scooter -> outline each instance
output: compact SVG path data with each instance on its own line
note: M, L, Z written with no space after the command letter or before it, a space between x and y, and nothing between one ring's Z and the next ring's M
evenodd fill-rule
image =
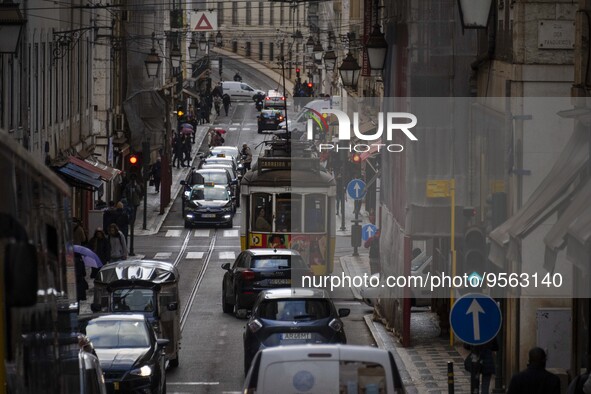
M263 108L263 102L264 101L260 100L255 103L256 110L260 112Z

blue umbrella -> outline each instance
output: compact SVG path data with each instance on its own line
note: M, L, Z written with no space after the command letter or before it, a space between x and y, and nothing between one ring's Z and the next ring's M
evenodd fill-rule
M103 266L101 259L90 249L80 245L74 245L73 250L74 248L74 253L80 254L84 263L86 267L99 268Z

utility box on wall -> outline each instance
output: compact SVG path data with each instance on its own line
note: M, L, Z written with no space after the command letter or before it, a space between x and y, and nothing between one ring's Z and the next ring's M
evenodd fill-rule
M536 313L537 329L537 345L547 352L547 359L546 368L557 368L568 369L571 357L572 325L572 312L570 308L539 308Z

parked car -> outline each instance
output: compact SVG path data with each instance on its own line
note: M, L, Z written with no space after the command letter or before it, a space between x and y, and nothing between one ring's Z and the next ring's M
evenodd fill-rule
M234 312L238 315L247 311L240 311L251 309L259 292L270 288L291 287L293 278L295 282L303 275L313 275L298 251L287 249L254 248L246 250L240 253L232 265L228 263L223 264L222 268L226 271L223 278L222 289L222 305L224 313L230 313Z
M234 204L235 198L231 195L231 191L225 186L219 185L207 184L205 185L196 185L192 187L185 211L184 219L185 227L189 227L193 225L224 225L230 229L233 225L233 217L236 209Z
M209 153L209 156L218 156L219 154L223 154L234 158L235 162L238 162L240 158L240 152L238 148L234 146L222 146L212 147Z
M258 296L253 308L252 313L246 325L243 337L244 351L244 369L246 374L250 366L252 360L258 350L282 345L342 343L346 343L344 327L341 317L349 316L350 310L344 308L337 310L325 289L282 288L262 291Z
M259 134L266 130L279 130L279 125L283 120L284 118L281 111L272 109L266 109L261 111L261 113L257 116L258 132Z
M231 165L235 172L236 170L237 172L237 164L233 158L228 156L229 157L223 156L212 156L204 159L200 162L200 168L202 168L204 164L224 164Z
M238 199L239 189L238 180L231 173L229 169L221 168L200 168L202 169L192 171L187 175L186 179L181 181L181 185L183 185L182 208L183 218L185 214L185 206L189 199L191 191L193 186L209 184L220 185L228 187L232 191L232 196Z
M264 100L263 104L265 109L270 108L274 108L278 107L282 108L285 106L286 102L286 98L279 91L275 90L269 90Z
M247 374L242 392L248 394L258 393L263 394L286 392L305 392L309 394L340 393L404 393L404 387L392 353L386 350L367 346L337 345L304 345L282 346L264 349L257 353Z
M222 81L222 89L224 94L228 94L233 100L242 99L252 99L256 94L260 94L264 95L266 93L261 90L252 88L251 86L243 82L233 81Z
M89 320L85 328L86 334L91 341L97 355L103 371L108 392L112 393L127 392L137 392L166 393L165 357L164 347L169 343L169 339L158 339L154 331L144 316L140 314L112 314L102 316Z
M218 169L226 170L230 175L232 185L230 189L232 193L232 197L236 197L234 203L236 207L240 207L240 181L242 177L234 167L229 163L202 163L201 169L205 170L210 169Z

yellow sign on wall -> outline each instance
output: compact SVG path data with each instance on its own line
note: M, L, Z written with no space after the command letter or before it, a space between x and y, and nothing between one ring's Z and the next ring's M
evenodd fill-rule
M426 185L426 196L430 198L437 198L450 197L450 180L427 180Z

